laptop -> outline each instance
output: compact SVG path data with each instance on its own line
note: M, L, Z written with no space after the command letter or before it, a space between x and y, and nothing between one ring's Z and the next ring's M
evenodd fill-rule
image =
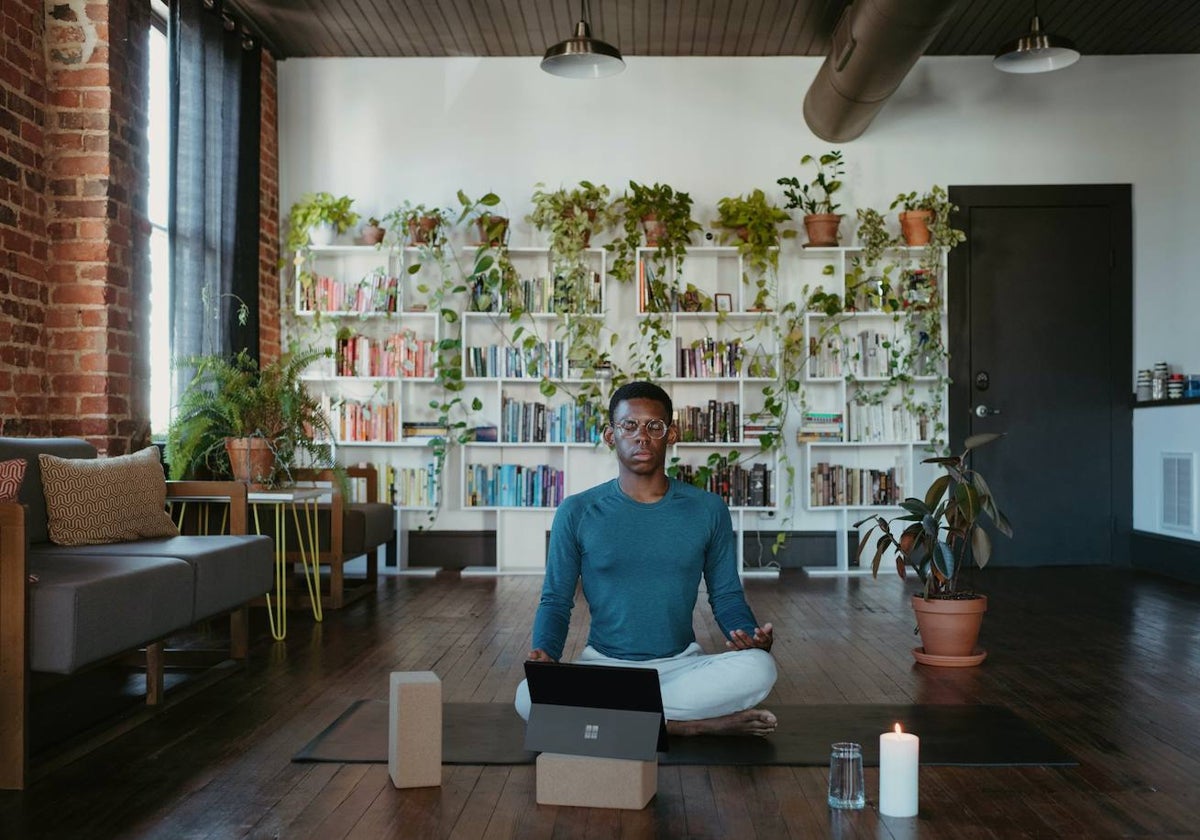
M526 731L525 749L532 751L647 761L655 760L657 752L666 752L668 744L657 670L646 668L526 661L525 670L532 703Z

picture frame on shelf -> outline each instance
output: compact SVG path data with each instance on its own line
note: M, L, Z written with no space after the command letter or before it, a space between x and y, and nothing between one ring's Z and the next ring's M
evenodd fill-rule
M732 295L729 293L717 293L714 295L715 309L718 313L722 312L727 313L732 312Z

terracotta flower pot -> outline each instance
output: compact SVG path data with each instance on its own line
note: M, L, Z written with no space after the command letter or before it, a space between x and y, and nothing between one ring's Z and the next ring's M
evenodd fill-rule
M931 235L929 228L929 223L933 217L932 211L924 210L903 211L899 215L902 235L909 246L919 246L926 245L930 241Z
M959 599L933 598L927 600L920 595L913 595L911 601L916 616L926 658L916 657L925 664L954 665L975 664L983 658L976 646L984 614L987 609L987 596Z
M582 247L586 249L590 246L591 227L583 231L582 240ZM589 226L594 223L597 212L595 208L586 208L585 211L589 221ZM574 207L569 207L561 213L564 218L573 218L575 214Z
M423 216L418 219L409 220L408 227L410 242L414 245L423 245L431 243L440 220L435 216Z
M829 247L838 245L838 228L840 224L841 214L810 214L804 216L803 220L808 238L808 245L815 247Z
M269 441L261 437L226 438L225 445L230 461L232 473L235 480L249 483L252 488L260 488L268 483L274 470L275 454Z
M495 247L500 245L506 240L509 221L506 217L495 215L480 216L476 221L478 227L480 244Z
M647 247L658 247L661 238L665 235L666 229L665 223L658 220L655 214L646 214L641 221L644 230Z
M368 225L363 227L361 232L363 243L367 245L374 245L380 243L383 239L386 232L384 228L377 225Z

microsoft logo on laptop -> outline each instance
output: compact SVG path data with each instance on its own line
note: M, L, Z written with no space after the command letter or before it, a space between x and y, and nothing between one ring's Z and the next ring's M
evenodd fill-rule
M594 740L598 739L599 726L595 724L586 724L584 735L585 740Z

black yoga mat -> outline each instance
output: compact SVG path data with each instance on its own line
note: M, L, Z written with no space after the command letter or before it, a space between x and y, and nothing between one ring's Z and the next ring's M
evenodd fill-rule
M828 766L832 741L856 741L862 745L865 765L878 765L878 735L897 724L920 737L920 762L924 765L992 766L1077 764L1071 755L1007 708L987 705L955 705L831 704L772 706L780 725L772 736L715 736L671 737L669 751L659 754L660 765ZM506 765L532 764L537 754L523 749L524 724L510 704L445 703L443 707L443 764ZM379 700L358 700L292 758L299 762L387 763L387 703Z

